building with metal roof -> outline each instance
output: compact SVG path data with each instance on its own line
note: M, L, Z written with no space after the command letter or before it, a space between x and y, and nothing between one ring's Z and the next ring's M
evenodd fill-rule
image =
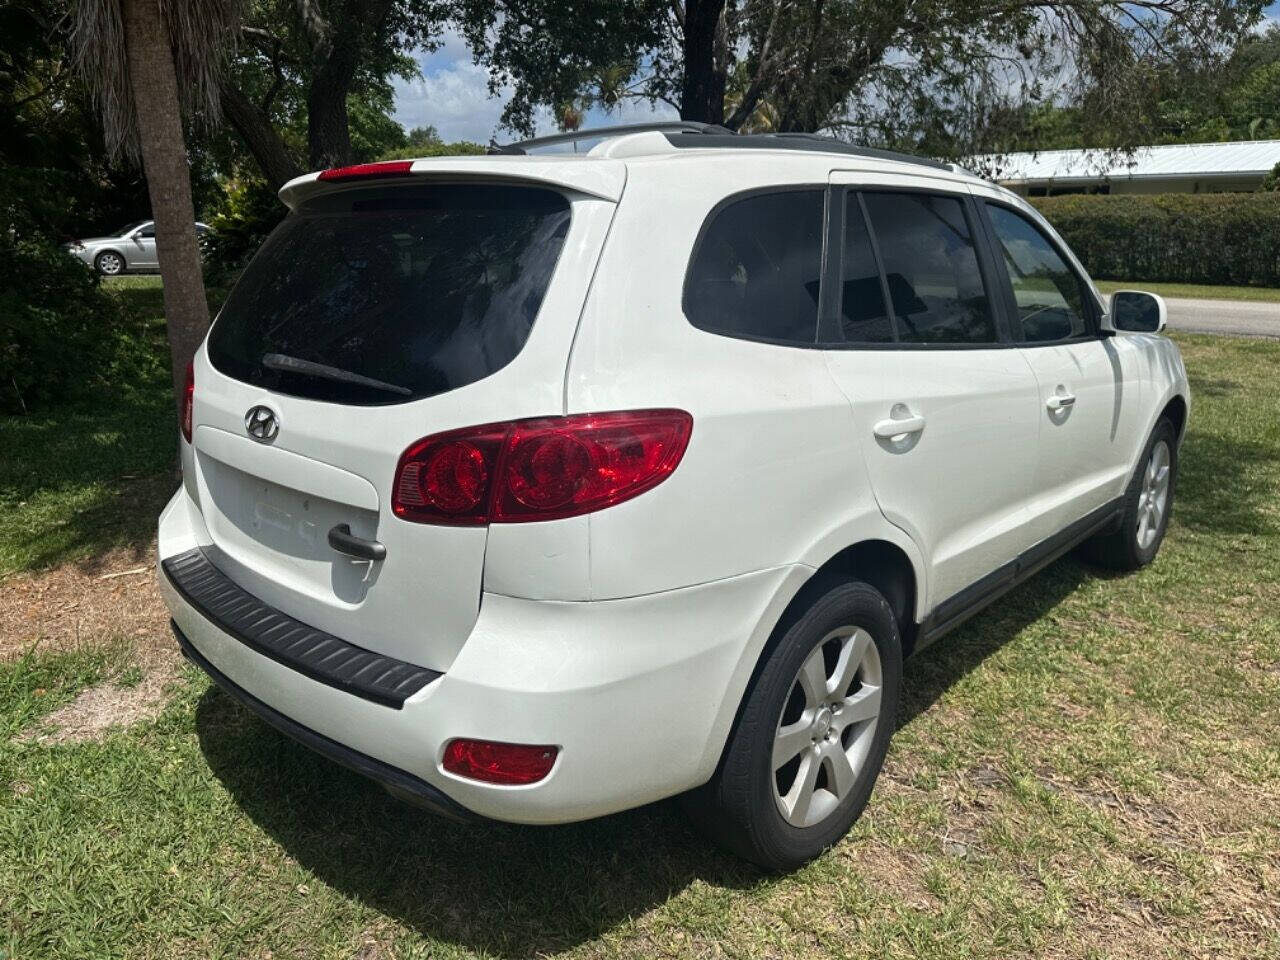
M1043 151L984 158L983 164L1001 184L1027 197L1076 193L1188 193L1253 191L1259 188L1264 176L1280 162L1280 139L1237 142L1165 145L1140 148L1131 155L1084 149Z

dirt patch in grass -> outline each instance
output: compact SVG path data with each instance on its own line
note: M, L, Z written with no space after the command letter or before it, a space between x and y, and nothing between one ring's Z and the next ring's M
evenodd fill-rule
M892 848L876 842L858 844L845 842L838 847L835 856L848 863L848 870L863 880L869 889L884 897L914 910L934 910L941 905L937 897L926 888L922 881L929 859L926 855L904 848Z
M112 681L85 690L72 701L42 718L39 722L18 735L18 742L33 742L50 745L100 740L113 728L130 726L159 715L168 701L168 690L177 676L176 661L171 660L165 663L154 665L133 685L125 685Z
M17 741L59 744L101 739L111 728L131 725L159 714L168 700L168 691L178 674L180 658L167 628L167 615L156 585L152 550L120 549L99 557L91 564L69 563L44 571L11 575L0 581L0 662L15 660L33 649L39 654L61 651L99 649L124 642L127 653L123 674L87 689L17 736Z
M166 628L167 615L155 583L154 552L151 548L140 556L137 550L121 549L103 555L91 564L68 563L42 572L15 574L0 580L0 661L14 659L36 646L42 651L70 649L127 637L141 667L174 659L174 646Z

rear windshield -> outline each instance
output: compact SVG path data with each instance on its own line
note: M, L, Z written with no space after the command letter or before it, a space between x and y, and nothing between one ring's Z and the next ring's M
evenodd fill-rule
M225 304L208 340L212 365L231 377L278 392L333 402L361 404L397 403L439 394L482 379L508 364L521 351L539 310L569 227L570 213L566 197L549 189L496 185L436 185L350 191L318 198L285 219L251 262Z

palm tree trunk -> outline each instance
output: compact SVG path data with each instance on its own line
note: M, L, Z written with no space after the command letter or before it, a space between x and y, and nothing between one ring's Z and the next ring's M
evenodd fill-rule
M186 367L208 328L209 318L202 276L201 259L195 231L189 167L186 152L174 62L169 38L156 0L123 0L125 39L130 82L136 107L142 158L156 231L157 254L163 283L163 295L176 409L181 407Z

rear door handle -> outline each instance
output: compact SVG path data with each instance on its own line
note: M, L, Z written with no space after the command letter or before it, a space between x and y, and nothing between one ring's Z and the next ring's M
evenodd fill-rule
M873 428L875 436L882 439L890 439L909 434L920 433L925 427L925 418L917 415L900 419L887 419L877 422Z
M386 547L378 541L361 538L352 534L349 525L344 523L336 525L328 532L328 543L335 550L346 555L359 559L373 561L383 561L386 556Z
M1049 397L1046 402L1046 406L1052 413L1073 406L1076 401L1076 396L1069 394L1054 394Z

